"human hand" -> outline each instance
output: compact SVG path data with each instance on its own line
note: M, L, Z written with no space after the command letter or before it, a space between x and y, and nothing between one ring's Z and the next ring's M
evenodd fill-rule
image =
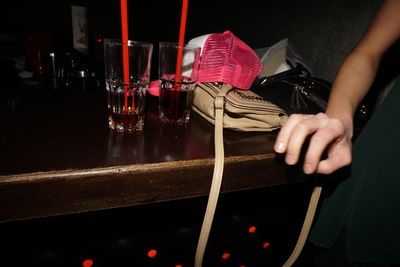
M288 165L295 165L299 160L301 150L307 137L311 137L305 156L303 169L306 174L316 173L329 174L342 167L350 164L352 157L351 151L352 149L352 141L351 143L352 129L347 128L344 122L336 118L330 117L324 113L320 113L315 115L311 115L295 114L291 115L286 123L279 133L277 137L274 149L277 153L286 153L285 160ZM326 151L327 158L321 158Z

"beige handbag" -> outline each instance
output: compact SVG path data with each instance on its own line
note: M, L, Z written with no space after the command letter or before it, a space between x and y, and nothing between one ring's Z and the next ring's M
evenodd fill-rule
M215 113L214 100L217 96L224 98L223 128L233 129L239 131L270 131L278 129L285 123L288 117L284 110L272 103L264 100L261 97L249 90L243 90L235 88L228 84L222 83L202 83L197 85L195 89L192 109L197 113L210 122L215 124Z
M193 110L207 120L215 125L214 141L215 145L215 163L212 183L207 206L198 242L195 259L195 267L202 267L203 258L212 224L213 219L219 195L223 175L224 163L223 128L227 128L240 131L271 131L280 128L286 121L288 117L284 110L274 104L264 100L256 94L251 91L237 89L226 83L201 83L196 86L194 93L193 106ZM321 186L316 186L313 191L302 229L295 247L292 253L288 259L283 265L283 267L289 267L294 263L300 254L305 243L310 229L317 206L321 190Z

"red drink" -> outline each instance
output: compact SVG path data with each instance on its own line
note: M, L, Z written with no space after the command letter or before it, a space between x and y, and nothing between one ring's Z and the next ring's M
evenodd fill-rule
M123 132L130 132L135 131L135 128L139 126L138 123L139 121L143 121L143 118L134 113L130 112L115 113L111 112L110 115L113 126L113 129L119 130Z
M110 128L119 132L134 132L143 130L144 120L145 98L147 85L141 84L134 84L129 87L127 91L127 104L125 107L124 92L123 85L109 80L106 83L107 89L109 126Z
M188 123L190 118L190 114L194 90L194 82L186 82L176 83L172 80L163 80L162 78L160 89L159 110L159 114L160 120L164 123L171 125L182 125Z

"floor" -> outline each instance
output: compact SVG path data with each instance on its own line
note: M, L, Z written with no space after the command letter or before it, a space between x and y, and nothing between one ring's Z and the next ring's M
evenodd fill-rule
M0 224L1 245L0 250L3 255L0 259L5 264L0 266L42 266L73 267L138 266L187 267L192 266L198 238L207 200L205 197L142 206L63 216ZM236 266L240 267L279 266L285 261L294 245L301 226L311 192L311 187L306 184L294 184L248 191L221 194L204 260L204 266ZM295 266L303 266L312 267L313 248L307 246Z

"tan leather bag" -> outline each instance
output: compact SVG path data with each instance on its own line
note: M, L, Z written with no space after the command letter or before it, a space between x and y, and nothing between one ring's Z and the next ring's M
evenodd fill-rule
M193 110L207 120L215 125L214 135L215 151L215 160L213 177L206 210L198 242L195 258L195 267L202 267L203 258L212 224L220 191L223 173L224 165L223 128L226 128L241 131L271 131L280 128L286 121L288 117L284 110L274 104L264 100L251 91L235 89L231 85L223 83L201 83L196 86L194 93L193 106ZM302 228L294 250L282 267L290 267L294 263L302 251L312 224L320 195L322 190L320 186L315 186L312 194Z
M215 113L214 100L218 95L225 98L224 103L223 128L231 129L239 131L270 131L278 129L285 123L288 117L284 110L272 103L264 100L259 96L249 90L243 90L234 88L230 85L225 83L201 83L196 86L194 93L193 106L193 110L211 123L215 124Z

